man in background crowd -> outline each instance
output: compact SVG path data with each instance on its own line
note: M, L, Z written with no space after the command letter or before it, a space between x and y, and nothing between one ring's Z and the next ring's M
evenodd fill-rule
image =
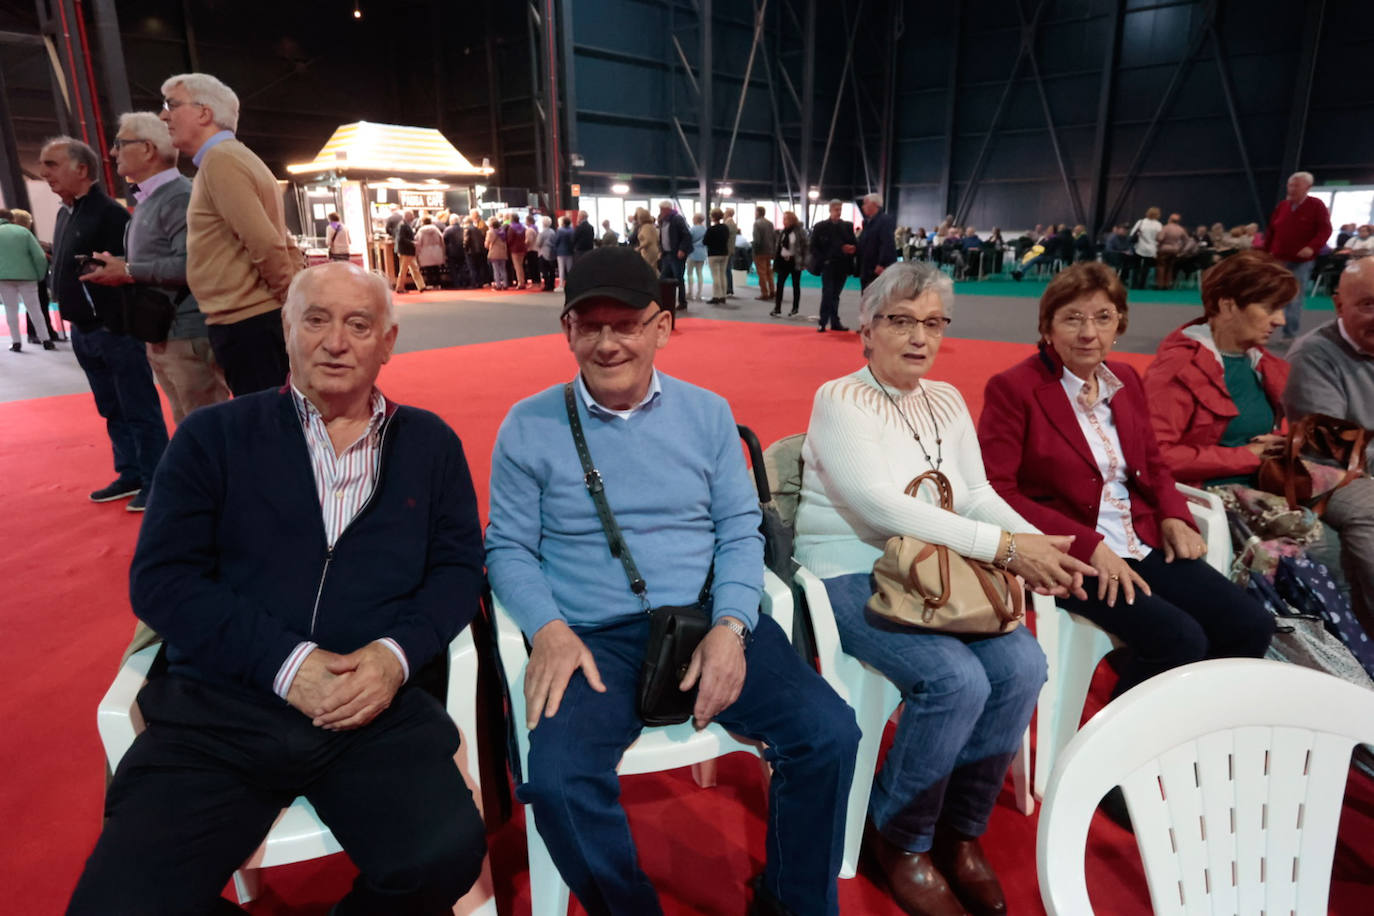
M739 232L738 225L735 219L735 212L733 208L727 206L724 210L724 224L728 230L727 241L726 298L733 297L734 292L733 279L734 262Z
M588 211L582 210L577 213L577 223L574 229L572 246L574 262L584 256L596 247L596 238L594 228L590 221L590 217Z
M72 348L92 390L98 412L104 418L113 452L116 480L90 494L91 501L104 502L130 498L129 511L143 511L152 477L168 441L159 398L143 344L123 333L123 296L118 289L82 283L81 272L100 265L90 260L96 251L123 255L128 212L97 185L100 164L94 149L68 136L48 140L40 152L39 175L62 200L54 232L51 288L59 303L62 319L72 325Z
M603 231L601 236L597 242L597 247L603 247L619 245L619 236L611 227L609 219L604 219L601 224Z
M1288 178L1286 198L1276 206L1261 238L1253 246L1269 251L1293 272L1299 283L1298 293L1285 309L1285 323L1281 338L1286 344L1295 338L1299 330L1304 299L1310 284L1314 260L1325 245L1331 233L1330 215L1324 203L1308 194L1315 180L1310 172L1299 171Z
M686 261L693 248L690 229L683 215L675 209L671 201L665 199L659 202L658 227L661 235L662 255L660 275L662 279L676 279L678 286L678 310L687 309L685 282Z
M894 237L895 219L883 209L883 197L876 193L870 193L863 198L861 208L865 218L862 231L858 238L861 290L866 288L886 267L897 261Z
M280 312L290 281L300 266L299 254L287 239L281 193L274 175L256 154L235 138L240 102L230 87L207 73L187 73L171 77L162 84L163 103L162 120L168 124L172 144L198 167L187 211L187 282L206 317L208 337L229 388L235 396L282 385L288 372Z
M170 404L175 422L179 425L187 413L196 408L226 400L230 394L216 362L199 305L186 283L187 210L193 183L177 170L177 150L172 146L168 127L152 112L121 114L113 149L117 170L130 184L130 195L137 204L126 237L127 261L105 251L96 254L106 265L83 276L85 282L112 286L132 285L132 294L167 306L174 314L165 340L146 342L148 361Z
M394 292L398 294L407 293L407 279L413 280L417 292L424 292L426 287L423 277L419 269L417 258L416 231L414 224L414 211L407 210L403 219L397 226L395 238L395 252L397 259L397 271Z
M752 237L752 247L754 260L758 274L760 294L757 298L761 300L773 300L775 293L773 270L773 260L776 250L776 231L774 225L766 216L766 208L757 205Z
M839 320L839 297L849 276L854 273L854 257L857 247L853 226L842 217L843 202L833 199L829 204L829 218L816 224L811 235L811 258L821 266L822 292L818 330L824 333L829 325L831 330L844 331L849 330Z

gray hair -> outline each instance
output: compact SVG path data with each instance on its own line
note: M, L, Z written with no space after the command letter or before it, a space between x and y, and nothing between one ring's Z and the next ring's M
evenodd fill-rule
M1309 186L1315 184L1315 180L1312 173L1305 171L1298 171L1289 176L1289 180L1296 178L1304 180Z
M240 102L234 91L219 79L209 74L193 72L175 75L163 81L160 92L165 96L169 90L179 85L183 86L190 96L190 100L212 111L214 124L224 130L236 131L239 115Z
M873 192L866 195L862 198L862 203L873 203L880 208L882 208L884 204L884 200L882 194L875 192Z
M118 130L130 133L132 138L149 141L154 147L159 159L168 164L175 164L179 154L172 143L168 126L153 112L128 112L120 115L118 121Z
M831 207L838 206L843 207L844 201L837 199L831 199L826 206Z
M47 139L43 145L43 149L53 146L60 145L66 148L68 158L72 163L85 166L88 179L93 182L99 181L101 176L99 156L91 146L70 136L61 135Z
M385 326L384 330L388 330L396 324L391 288L382 276L347 261L331 261L299 271L290 283L283 308L283 312L289 322L297 321L309 302L316 283L336 274L345 274L361 285L384 305Z
M894 303L914 300L929 291L934 291L939 297L947 316L952 315L953 299L953 284L951 279L934 266L918 261L902 261L889 266L869 285L862 295L859 316L859 324L861 329L870 325L874 317Z

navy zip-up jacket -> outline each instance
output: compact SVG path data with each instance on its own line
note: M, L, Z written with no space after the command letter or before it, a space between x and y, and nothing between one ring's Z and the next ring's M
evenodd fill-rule
M483 582L483 545L473 485L459 439L440 417L426 411L388 402L377 481L370 499L329 550L306 441L288 388L257 393L195 411L180 424L159 465L131 567L130 595L134 613L166 639L169 671L261 690L276 703L272 683L284 660L301 641L312 640L326 650L346 654L382 637L393 637L406 654L412 675L439 653L474 616Z

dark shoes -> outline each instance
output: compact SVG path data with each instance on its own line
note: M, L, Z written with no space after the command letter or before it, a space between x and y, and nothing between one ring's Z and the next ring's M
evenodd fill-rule
M793 912L784 905L765 888L762 872L750 880L749 885L755 894L747 912L749 916L794 916Z
M848 332L850 329L846 326L836 323L832 323L831 330L842 332Z
M140 493L142 486L139 482L122 479L118 479L110 484L89 494L90 500L94 502L108 502L132 497Z
M42 342L43 350L54 351L57 349L55 344L51 339Z
M1006 900L994 870L984 855L978 839L947 830L937 832L931 855L935 864L963 905L975 916L998 916L1007 912Z
M909 916L966 916L966 911L954 891L934 863L931 853L913 853L896 846L881 835L870 823L866 827L865 848L875 861L893 899Z
M13 352L22 352L22 344L16 341L11 344L10 351Z
M146 488L140 490L129 502L126 506L126 510L130 512L145 512L147 507L148 491Z
M1022 272L1019 270L1015 270L1012 272L1012 276L1015 281L1020 282L1022 278Z
M781 310L776 308L769 313L770 317L781 317Z

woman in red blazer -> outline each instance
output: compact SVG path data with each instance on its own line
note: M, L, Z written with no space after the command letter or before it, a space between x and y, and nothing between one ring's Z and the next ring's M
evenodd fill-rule
M988 381L978 433L989 481L1002 498L1038 528L1076 536L1069 553L1097 569L1096 588L1087 580L1088 600L1069 597L1056 602L1065 610L1084 616L1123 641L1129 650L1115 694L1169 668L1212 657L1261 657L1275 628L1270 614L1201 559L1205 549L1186 502L1158 451L1140 378L1128 364L1105 360L1127 323L1126 290L1113 270L1102 264L1088 261L1063 270L1048 286L1040 302L1040 352Z

